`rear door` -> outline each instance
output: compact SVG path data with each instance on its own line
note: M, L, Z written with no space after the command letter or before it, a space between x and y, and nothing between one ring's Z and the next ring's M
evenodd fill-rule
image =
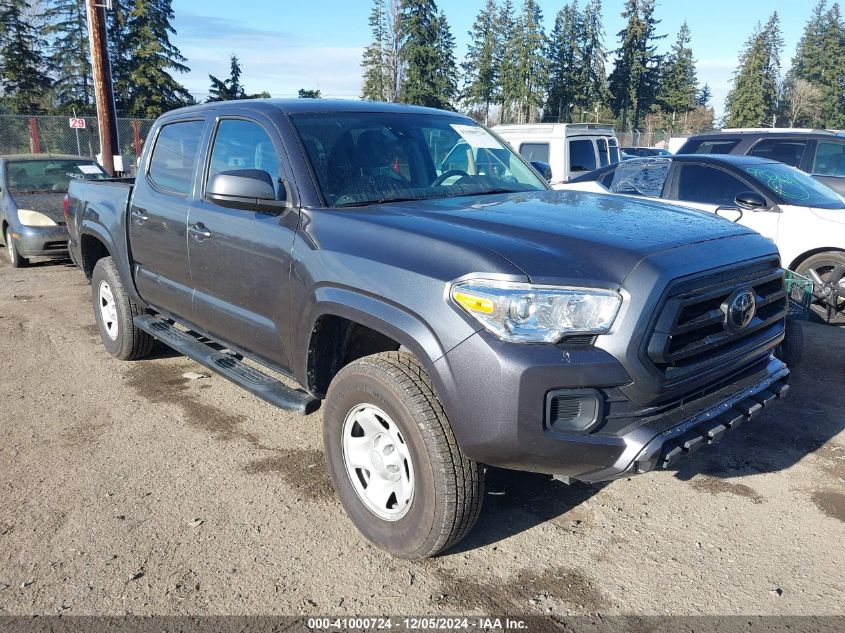
M269 120L228 116L219 118L215 123L207 165L200 188L202 195L195 200L190 212L187 240L194 288L194 311L196 325L215 338L263 359L282 370L289 367L285 339L289 317L289 293L290 255L299 213L292 209L269 212L256 212L217 206L204 197L209 178L222 171L244 169L265 170L276 184L278 200L284 199L288 169L278 134Z
M728 171L715 166L696 163L674 161L674 170L670 178L672 184L664 192L664 196L690 207L717 214L727 219L748 227L777 242L779 224L781 215L777 207L773 206L771 210L759 211L739 210L734 200L738 193L753 191L766 197L762 191L751 183Z
M193 196L199 151L206 127L205 119L198 118L169 122L159 128L150 157L146 162L144 174L139 174L130 207L129 234L136 283L140 296L157 308L187 320L191 319L192 291L187 246L187 216Z
M570 179L595 169L599 166L599 162L594 139L587 137L569 137L567 143L567 173L566 180Z

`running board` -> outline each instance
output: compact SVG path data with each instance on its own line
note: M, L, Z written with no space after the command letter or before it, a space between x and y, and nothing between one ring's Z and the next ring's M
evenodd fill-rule
M254 395L279 408L303 415L309 414L319 409L320 401L304 391L290 387L270 376L246 364L229 354L224 353L202 342L193 336L152 315L146 314L133 317L134 325L189 358L236 384Z

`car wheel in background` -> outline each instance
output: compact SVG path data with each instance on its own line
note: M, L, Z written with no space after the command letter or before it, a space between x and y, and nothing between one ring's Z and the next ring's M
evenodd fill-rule
M110 354L122 360L133 360L143 358L149 354L154 343L153 337L136 327L133 322L133 317L143 313L143 309L132 302L127 294L111 257L104 257L96 263L91 278L93 306L97 325L104 345Z
M796 272L811 279L814 283L814 296L811 308L813 315L825 322L833 324L845 324L845 252L832 251L811 256L802 262L797 268Z
M7 256L13 268L20 268L25 267L29 264L29 260L23 257L18 253L16 245L11 235L11 229L7 229L5 236L5 240L7 251Z
M363 535L380 548L402 558L419 559L433 556L455 544L469 532L478 518L484 495L484 466L465 458L458 447L443 409L434 392L428 375L413 355L405 352L387 352L361 358L344 367L333 380L327 393L323 429L327 464L334 487L346 512Z

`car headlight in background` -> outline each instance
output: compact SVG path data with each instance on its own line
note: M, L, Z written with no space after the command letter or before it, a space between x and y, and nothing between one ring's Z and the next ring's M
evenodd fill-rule
M481 279L475 279L454 283L449 291L451 299L492 333L504 340L512 342L542 342L553 343L568 335L601 334L607 332L613 324L622 302L622 298L619 293L604 289L546 286Z
M26 226L35 227L39 227L56 226L56 222L44 214L36 211L24 209L18 209L17 213L20 223Z

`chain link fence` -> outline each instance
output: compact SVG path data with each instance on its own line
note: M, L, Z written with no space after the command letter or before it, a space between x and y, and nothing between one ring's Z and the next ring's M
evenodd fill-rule
M97 117L81 117L85 122L85 129L71 128L69 118L65 116L0 115L0 154L39 153L67 154L78 155L94 158L99 152L99 141ZM142 119L118 118L118 136L121 153L130 158L130 164L136 165L144 141L155 119Z

